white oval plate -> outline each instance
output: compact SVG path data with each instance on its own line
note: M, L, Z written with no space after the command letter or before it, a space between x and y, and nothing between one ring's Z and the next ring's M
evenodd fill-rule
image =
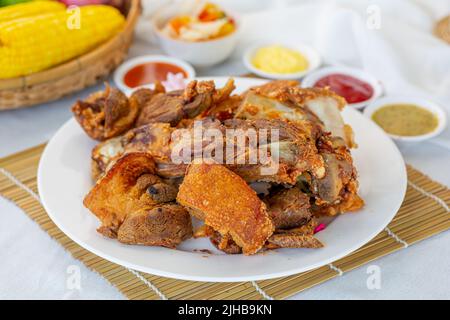
M87 194L92 185L90 174L90 153L96 142L89 139L73 118L63 125L50 141L45 149L41 159L38 171L38 188L45 208L51 218L59 228L73 240L86 249L103 258L129 268L156 275L187 280L225 282L259 280L286 276L316 268L341 258L362 246L379 233L392 219L401 205L406 189L406 171L402 157L395 145L381 129L355 110L348 108L343 112L345 121L353 127L359 148L352 152L360 177L360 194L366 202L365 207L360 211L339 216L323 231L316 235L326 246L321 249L279 249L252 256L215 254L208 255L193 249L213 249L208 239L187 240L178 250L157 247L129 246L104 237L95 231L100 222L82 204L83 197ZM265 81L247 78L235 78L238 93ZM228 78L212 78L218 86L223 85Z

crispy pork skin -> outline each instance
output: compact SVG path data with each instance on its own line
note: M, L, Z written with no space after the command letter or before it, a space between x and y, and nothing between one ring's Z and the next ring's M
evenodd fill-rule
M125 154L115 162L103 177L99 179L84 200L84 205L100 219L102 225L98 228L98 232L111 238L120 238L119 240L126 243L135 243L151 245L157 245L157 239L166 239L161 241L161 245L170 246L176 245L185 234L192 234L192 225L186 221L186 217L190 217L186 210L174 204L170 205L165 204L175 201L177 191L177 184L169 180L165 180L154 174L156 170L154 160L149 154L141 152ZM168 229L166 233L162 233L163 223L170 223L171 221L175 223L173 229ZM171 243L170 235L174 235ZM190 233L185 230L191 229ZM158 223L162 224L157 228ZM133 237L131 231L135 233Z
M261 249L274 230L274 226L267 213L265 205L243 179L221 165L202 164L191 164L183 181L180 186L177 201L184 206L203 212L205 224L211 227L222 235L230 234L233 240L242 248L245 255L253 254Z
M116 235L118 229L129 213L137 210L145 206L151 206L156 203L152 198L146 195L146 188L142 187L138 182L139 177L145 174L153 174L155 171L155 164L152 157L144 153L130 153L117 160L115 163L107 172L95 185L84 199L84 205L94 213L102 223L99 232L109 236Z

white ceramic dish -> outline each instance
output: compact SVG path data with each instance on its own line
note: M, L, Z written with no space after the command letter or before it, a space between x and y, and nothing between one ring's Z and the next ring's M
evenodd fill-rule
M91 150L96 143L85 134L73 118L63 125L50 141L42 155L38 171L38 187L43 204L49 215L59 228L73 240L86 249L108 260L126 267L156 275L187 280L224 282L259 280L290 275L319 267L345 256L365 244L381 231L391 220L401 205L406 189L406 171L402 157L392 140L377 126L355 110L348 108L343 112L344 120L353 127L359 148L352 152L360 177L360 194L366 202L365 208L356 213L346 214L338 217L316 236L326 245L322 249L279 249L252 256L234 255L227 255L214 250L208 239L194 239L186 241L176 250L159 247L150 247L125 245L102 236L95 231L100 221L82 205L83 198L93 185L90 175L90 158ZM252 86L262 84L263 80L247 78L235 78L238 93ZM211 249L214 253L205 257L204 253L192 251L195 249ZM226 82L227 78L212 78L219 87Z
M299 52L307 58L308 62L308 67L306 70L299 72L287 74L279 74L269 73L259 69L254 66L252 62L252 59L256 53L259 48L267 46L274 45L274 43L261 43L263 44L258 44L251 47L246 50L243 56L243 62L247 69L253 73L264 78L273 79L299 79L316 69L321 65L321 58L318 52L312 47L308 45L304 44L297 44L293 45L280 43L279 45L295 50Z
M170 55L189 62L198 67L208 67L222 62L230 56L236 46L240 29L240 20L236 14L229 14L233 18L236 27L234 31L228 35L215 39L204 41L200 41L194 42L171 38L161 31L167 21L171 18L178 15L189 14L191 9L189 6L177 6L171 5L159 9L152 18L152 25L154 33L159 43L165 52ZM225 10L228 14L228 10Z
M361 109L368 105L382 95L383 91L382 85L379 80L378 80L370 74L362 70L348 67L340 66L333 66L329 67L325 67L311 73L302 80L301 87L313 87L316 82L326 76L332 74L343 74L351 76L364 81L370 84L374 90L373 94L371 98L365 101L357 103L353 103L349 104L350 107L358 109Z
M124 81L124 77L127 72L134 67L141 64L152 62L162 62L172 64L177 66L184 70L187 74L187 78L194 78L196 75L194 68L189 64L182 60L162 55L145 55L129 59L120 65L115 71L113 76L114 82L119 89L128 94L132 91L136 90L138 88L132 88L126 85Z
M437 117L438 121L438 126L431 132L423 135L415 136L400 136L391 134L387 134L395 140L401 142L417 142L430 139L440 134L445 128L447 124L447 119L446 114L440 106L433 102L422 98L409 96L386 96L375 101L366 108L363 113L367 118L371 119L374 112L380 108L386 105L391 104L413 104L423 108L433 113Z

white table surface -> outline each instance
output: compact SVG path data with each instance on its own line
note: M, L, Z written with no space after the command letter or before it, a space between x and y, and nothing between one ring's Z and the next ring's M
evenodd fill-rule
M89 270L81 263L73 258L12 203L0 197L0 212L3 218L0 227L0 299L125 299L118 291L99 275ZM296 299L450 299L450 232L445 232L371 263L379 267L381 272L381 289L369 290L366 283L368 277L366 265L292 297ZM101 87L97 86L60 100L26 109L0 112L0 157L31 147L48 140L61 125L71 117L70 106L77 99L85 97L88 93ZM450 186L450 154L449 150L428 142L401 148L405 161L441 183ZM236 56L219 66L205 70L197 70L199 76L241 74L246 72L240 60ZM130 56L146 53L160 53L159 49L141 41L137 40L131 48ZM73 265L79 268L81 276L81 289L72 289L67 285Z

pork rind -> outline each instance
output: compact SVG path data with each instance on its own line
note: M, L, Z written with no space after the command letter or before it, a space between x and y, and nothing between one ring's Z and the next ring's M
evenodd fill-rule
M83 204L95 214L103 224L98 230L101 233L112 238L117 238L117 231L129 213L134 212L146 206L153 206L157 203L146 193L146 186L140 184L138 179L145 174L153 174L155 171L155 164L152 157L148 154L139 152L126 154L117 160L102 178L98 180L96 184L84 199Z
M265 204L258 198L256 194L246 183L243 179L223 166L216 164L202 164L190 164L183 182L180 187L177 200L181 204L193 210L192 212L202 212L197 215L204 219L205 223L223 235L230 234L233 240L243 249L243 253L247 255L253 254L262 248L267 239L271 236L274 230L274 226L268 215Z

